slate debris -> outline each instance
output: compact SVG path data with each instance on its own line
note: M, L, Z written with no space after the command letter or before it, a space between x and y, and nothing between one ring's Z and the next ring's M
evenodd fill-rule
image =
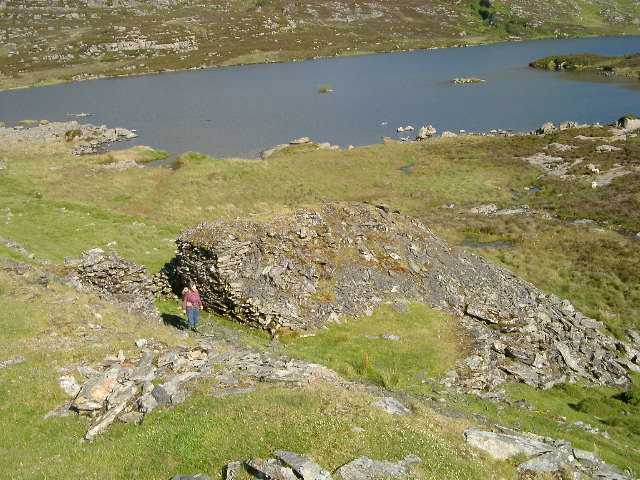
M84 252L79 259L65 259L65 263L74 268L66 280L74 286L82 290L86 289L97 292L108 299L121 305L130 311L160 320L160 316L153 303L156 297L167 292L168 286L163 280L162 275L151 276L145 267L136 264L121 257L114 252L108 254L98 247Z
M151 348L142 350L137 358L127 358L123 353L105 358L102 364L91 367L83 366L82 370L88 377L79 384L74 377L67 375L60 378L60 387L73 400L47 414L47 418L63 415L73 412L93 419L84 439L90 440L107 430L115 420L137 425L156 408L170 408L185 401L189 394L188 385L205 375L214 378L213 395L222 396L247 394L254 391L258 383L275 382L292 387L322 382L338 385L347 385L335 372L323 366L255 350L223 338L208 338L200 341L198 346L168 348L160 344L146 343Z
M603 324L577 311L568 301L542 291L503 268L464 250L451 248L418 220L401 214L388 206L356 203L326 203L315 209L303 209L263 221L243 220L204 222L184 231L177 240L177 252L165 274L176 290L188 279L196 281L207 309L242 323L269 331L274 335L290 330L304 334L344 318L369 314L380 304L416 300L447 310L456 316L473 341L474 361L463 361L445 380L448 384L470 392L490 392L510 377L539 388L549 388L559 383L580 380L599 385L623 386L629 383L628 370L640 369L640 357L637 346L620 355L618 341L603 331Z
M465 440L473 447L482 450L495 459L504 460L521 455L527 459L518 465L518 470L523 473L527 472L552 474L559 473L568 468L592 478L607 480L633 480L633 476L605 463L597 454L574 448L569 441L540 436L529 433L524 433L503 427L495 426L496 432L483 430L476 428L467 429L464 433Z
M251 477L266 480L331 480L335 478L339 480L379 480L391 478L410 478L412 466L421 463L421 459L415 455L408 455L402 460L398 462L393 462L382 460L376 460L366 457L359 457L338 468L334 474L321 466L308 457L291 451L278 450L273 453L274 458L262 459L249 459L242 462L238 461L232 462L225 467L224 476L225 480L234 480L239 477L242 467Z

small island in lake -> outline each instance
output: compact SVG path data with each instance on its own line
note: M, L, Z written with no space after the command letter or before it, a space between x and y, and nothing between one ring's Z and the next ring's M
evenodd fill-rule
M605 56L594 54L580 54L553 56L548 56L530 63L529 66L534 68L541 69L559 71L563 70L570 71L598 72L608 76L622 76L640 79L640 53L621 56Z

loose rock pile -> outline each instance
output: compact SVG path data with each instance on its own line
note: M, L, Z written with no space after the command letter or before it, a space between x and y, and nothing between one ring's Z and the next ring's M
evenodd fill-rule
M633 480L632 476L622 472L600 459L597 454L572 447L569 441L543 437L528 433L521 433L502 427L497 427L498 432L486 431L474 428L466 430L464 434L466 440L471 446L483 450L495 459L504 460L517 456L524 456L527 460L518 465L518 470L523 473L527 472L552 474L574 472L578 475L586 474L591 478L607 480ZM580 478L579 475L571 478Z
M75 146L72 153L79 155L97 153L101 146L112 143L136 138L138 134L123 128L109 128L105 125L99 126L88 124L81 124L76 121L68 122L46 122L31 128L15 127L0 127L0 141L11 141L28 142L39 141L48 142L63 141L72 142Z
M546 388L555 384L580 378L596 384L623 385L628 382L627 369L639 369L638 345L624 345L602 332L602 324L578 312L568 301L546 294L508 271L472 254L452 249L417 220L392 211L386 206L337 203L274 218L267 222L243 221L203 223L184 232L178 240L174 283L190 277L198 284L206 308L246 324L265 329L275 334L282 330L309 331L345 317L367 314L380 304L405 299L415 299L456 313L474 340L476 353L448 375L446 382L472 390L492 389L511 376L536 387ZM618 357L619 348L625 357Z
M170 407L181 403L189 396L185 385L206 375L215 379L214 395L221 396L249 393L257 382L279 382L293 387L321 381L340 385L342 381L335 372L319 365L282 357L277 357L236 345L225 339L201 341L199 346L191 348L184 347L169 349L161 345L153 345L144 338L135 343L143 349L139 358L126 358L122 352L115 356L107 357L102 365L94 367L81 366L76 370L86 378L80 384L74 376L68 373L59 379L60 386L73 400L47 415L47 417L67 414L71 411L93 418L84 439L90 440L107 429L116 420L128 423L140 423L143 417L159 407Z
M277 480L332 480L332 474L309 458L290 451L278 450L273 453L274 458L266 459L254 459L232 462L227 465L225 471L226 480L237 479L243 470L254 478ZM333 474L337 479L346 480L381 480L391 478L405 478L410 474L412 466L421 462L420 458L414 455L408 455L402 460L396 463L385 461L374 460L367 457L359 457L337 469Z
M145 268L120 257L114 253L107 255L102 249L96 248L83 253L80 259L66 259L65 264L75 266L68 279L73 285L80 289L88 289L99 293L116 301L128 310L159 318L153 302L157 294L166 291L166 286L161 275L152 278Z

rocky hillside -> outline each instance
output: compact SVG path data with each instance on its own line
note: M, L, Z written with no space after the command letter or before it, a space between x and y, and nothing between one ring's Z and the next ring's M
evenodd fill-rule
M174 168L144 168L139 150L103 151L128 136L124 130L65 123L0 129L0 384L0 467L13 478L173 478L256 478L330 474L333 479L385 478L487 480L541 477L636 479L640 470L640 376L636 373L640 348L639 153L638 120L629 114L617 126L543 125L538 134L448 137L339 150L291 146L262 161L215 160L196 154L181 155ZM170 277L176 287L188 277L198 281L207 304L197 333L184 331L184 316L175 297L159 295Z
M368 52L469 44L505 39L588 34L638 33L640 6L635 2L620 0L548 0L541 3L528 0L439 0L396 2L381 0L366 3L314 1L310 2L230 0L205 4L191 0L133 0L129 1L75 0L60 2L37 0L2 0L0 8L0 89L44 83L93 78L97 76L130 74L231 64L264 62Z
M247 221L204 223L184 232L178 240L178 252L174 262L178 288L190 279L199 285L206 306L217 313L272 332L291 330L303 333L345 318L370 313L381 304L403 300L418 300L456 314L475 339L476 348L459 372L450 372L451 381L472 389L492 389L511 375L533 386L547 388L570 379L580 378L600 384L623 385L628 382L626 370L640 371L640 345L622 344L601 332L603 325L575 310L569 301L545 293L507 271L475 255L451 248L417 220L391 211L387 205L343 204L326 204L319 208L276 217L264 222ZM625 352L625 358L618 359L617 348Z

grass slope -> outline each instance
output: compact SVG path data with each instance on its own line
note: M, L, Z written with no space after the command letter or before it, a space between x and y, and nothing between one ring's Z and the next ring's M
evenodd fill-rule
M64 400L56 381L62 369L81 362L94 362L121 349L130 352L137 337L155 338L172 345L194 341L172 327L142 322L92 296L78 293L36 273L17 273L12 268L0 270L1 360L23 354L28 362L0 370L0 419L6 427L0 442L2 471L19 472L18 478L62 478L73 475L91 478L165 478L178 471L216 474L227 460L265 454L277 447L309 453L332 468L360 453L391 460L414 452L426 459L417 478L514 478L515 470L509 462L494 463L462 446L460 434L467 424L500 423L570 440L617 465L639 473L637 387L623 397L617 391L572 385L542 392L518 385L508 387L506 404L448 393L437 380L468 349L449 315L418 305L385 307L364 318L333 326L310 338L287 338L274 347L264 335L206 315L203 330L234 327L244 343L328 365L349 379L378 385L405 395L417 414L408 419L389 418L369 407L374 397L329 388L292 390L266 386L243 398L217 399L209 397L209 384L202 382L194 396L176 410L153 413L141 427L120 425L92 444L77 443L87 421L73 416L45 422L41 416ZM534 282L538 287L570 299L578 308L603 321L616 335L629 326L640 327L640 256L636 240L616 230L640 231L640 176L637 172L614 180L610 186L593 190L588 179L566 182L545 176L519 158L541 151L552 141L579 146L564 154L598 162L604 171L615 164L636 168L640 144L637 138L615 143L623 150L597 154L598 141L576 141L577 134L605 137L610 133L601 128L563 132L541 137L439 139L428 143L375 145L347 151L287 150L265 161L215 160L195 153L182 156L177 169L153 168L116 171L104 169L112 154L81 157L70 155L71 145L1 144L0 155L7 165L0 173L0 236L20 243L37 257L58 263L91 247L115 248L119 253L156 270L174 254L173 239L181 229L196 222L254 214L265 215L328 200L382 201L420 218L455 245L470 237L478 241L509 240L514 248L476 250ZM525 204L554 216L478 216L468 210L486 202L508 207ZM583 431L571 424L579 419L609 433L609 438ZM33 262L6 246L0 246L2 258ZM177 304L166 300L158 304L166 316L180 314ZM572 225L569 220L589 217L599 224ZM385 334L398 335L399 341L378 338ZM64 273L59 264L50 271Z

